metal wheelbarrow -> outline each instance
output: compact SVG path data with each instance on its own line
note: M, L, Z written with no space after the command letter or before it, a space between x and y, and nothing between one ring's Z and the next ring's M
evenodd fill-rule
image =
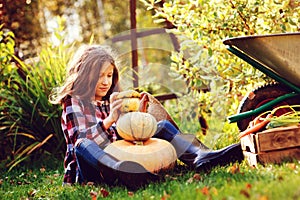
M253 66L274 80L275 84L268 84L258 88L246 95L240 103L238 113L228 117L229 123L236 122L241 132L248 127L250 121L263 112L282 105L300 105L300 32L298 33L287 33L266 35L248 36L230 38L223 41L229 51Z

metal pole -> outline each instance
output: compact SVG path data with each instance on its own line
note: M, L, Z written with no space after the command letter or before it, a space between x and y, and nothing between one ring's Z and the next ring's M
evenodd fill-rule
M106 22L104 10L103 4L102 0L97 0L96 3L97 1L97 5L100 18L100 22L101 22L100 26L102 30L104 37L105 38L107 38L107 35L105 26Z
M134 88L137 88L139 86L138 79L138 58L137 45L137 41L136 22L136 0L130 0L130 13L131 31L131 50L132 60L133 78L133 84Z

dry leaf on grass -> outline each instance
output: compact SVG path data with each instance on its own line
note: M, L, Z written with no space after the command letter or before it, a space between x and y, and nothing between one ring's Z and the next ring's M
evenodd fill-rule
M100 192L102 196L102 197L106 197L110 194L109 193L105 188L101 188L100 191Z
M240 194L244 195L246 198L250 198L250 195L248 191L244 189L242 189L241 191L240 189Z
M92 200L97 200L98 193L94 191L91 191L90 194Z
M206 186L202 188L201 191L202 194L207 196L208 194L209 196L209 188Z
M128 191L128 195L129 197L133 197L134 196L134 192L130 191Z

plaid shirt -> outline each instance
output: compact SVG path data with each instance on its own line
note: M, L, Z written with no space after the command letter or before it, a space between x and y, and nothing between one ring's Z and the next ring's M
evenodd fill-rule
M74 146L78 138L86 138L90 139L94 141L103 149L112 142L116 140L116 130L114 126L113 126L106 130L103 125L103 121L109 114L109 101L101 102L103 103L98 102L94 104L93 102L79 99L73 96L68 96L64 101L63 106L63 110L61 120L62 129L64 134L67 146L67 149L64 161L64 165L65 171L63 182L65 184L72 184L78 181L78 174L79 174L74 150Z

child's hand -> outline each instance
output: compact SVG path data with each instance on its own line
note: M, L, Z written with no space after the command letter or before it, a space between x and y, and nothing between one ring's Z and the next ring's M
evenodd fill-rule
M108 129L111 125L117 121L121 112L120 113L120 109L122 105L122 99L116 99L116 97L119 93L117 92L115 92L111 94L110 99L110 112L109 116L105 119L104 119L103 123L105 128Z

